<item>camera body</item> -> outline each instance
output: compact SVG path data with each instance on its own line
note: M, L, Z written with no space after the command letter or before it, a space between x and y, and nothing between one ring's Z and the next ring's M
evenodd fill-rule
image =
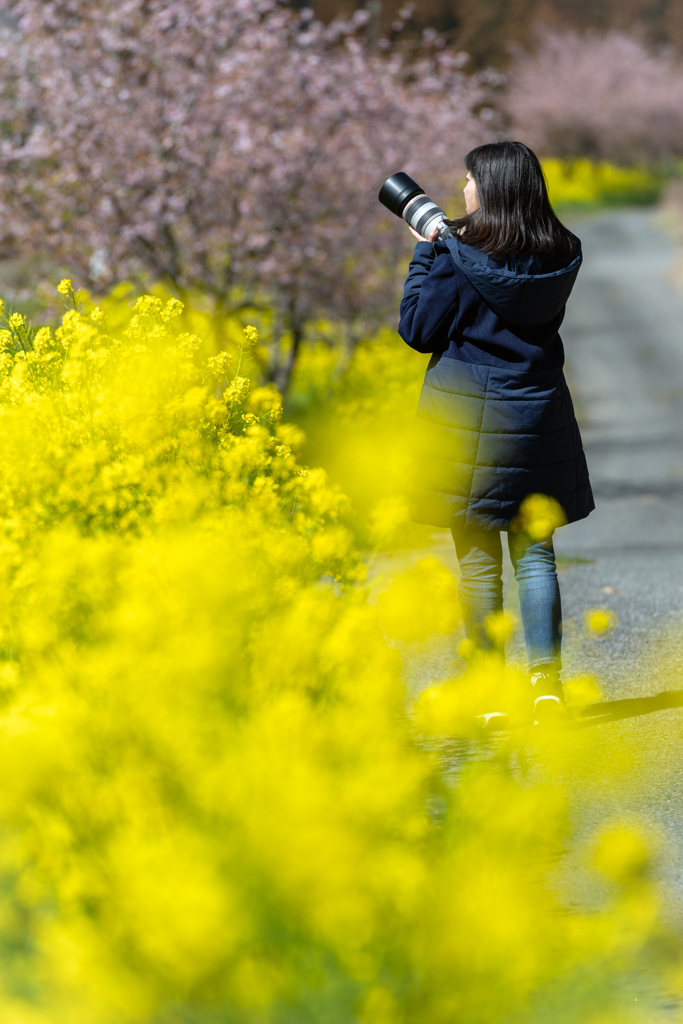
M379 193L379 201L396 216L401 217L422 237L427 237L436 226L439 230L439 239L453 236L452 228L445 224L446 213L426 195L423 189L405 172L398 172L386 180Z

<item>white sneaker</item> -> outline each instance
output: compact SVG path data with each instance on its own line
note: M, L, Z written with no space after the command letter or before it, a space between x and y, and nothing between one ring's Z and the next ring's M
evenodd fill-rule
M532 690L534 694L534 725L560 724L567 718L567 712L563 688L556 671L542 670L531 674L531 680Z
M475 717L479 726L489 732L509 730L510 724L507 714L500 712L484 713Z

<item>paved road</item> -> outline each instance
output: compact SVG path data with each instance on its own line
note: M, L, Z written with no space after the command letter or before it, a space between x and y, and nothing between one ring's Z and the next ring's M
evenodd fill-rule
M670 281L670 269L678 254L672 242L658 230L651 210L613 213L576 226L584 242L586 260L569 307L564 331L569 375L584 438L597 508L587 520L562 529L557 536L558 554L591 560L570 566L562 575L564 610L570 626L580 623L585 606L611 606L621 622L608 641L577 646L570 641L567 662L569 671L591 670L600 675L608 700L649 697L665 691L683 691L683 295ZM683 784L683 756L678 757L683 730L683 710L668 709L631 719L643 746L657 759L666 758L666 768ZM680 799L680 820L669 822L679 840L683 837L683 803ZM646 710L642 703L631 710Z
M580 830L589 831L602 818L633 817L655 836L662 850L659 872L670 917L680 926L683 922L683 556L683 293L672 284L671 267L680 254L658 227L653 211L617 212L574 225L583 240L586 257L563 329L569 377L584 439L597 508L588 519L558 531L556 548L566 558L588 559L568 566L562 574L563 605L568 627L566 667L570 673L588 671L600 678L607 704L604 710L616 720L596 726L592 735L636 756L633 786L627 769L589 807L583 798L577 814ZM619 625L606 641L582 642L581 618L585 607L610 606L619 616Z

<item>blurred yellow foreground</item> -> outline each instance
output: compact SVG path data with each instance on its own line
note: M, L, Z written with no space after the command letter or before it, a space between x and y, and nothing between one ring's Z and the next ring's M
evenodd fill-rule
M0 574L3 598L0 614L0 870L0 1018L4 1024L455 1024L530 1022L608 1024L653 1019L637 1013L651 987L677 985L677 945L662 923L651 875L652 843L638 823L618 821L579 849L573 842L562 779L571 776L588 793L610 784L638 785L632 754L583 729L540 737L525 729L450 779L440 768L445 740L473 735L472 717L488 688L505 686L522 701L524 678L497 659L474 659L463 677L428 691L413 710L406 706L397 647L454 631L458 616L454 579L435 561L395 576L375 606L368 603L347 500L319 469L305 470L298 460L302 431L283 421L276 391L250 385L241 361L257 338L248 328L239 351L202 359L200 339L183 331L181 303L145 296L133 308L69 310L58 330L32 331L16 313L0 336ZM580 902L562 878L567 850L593 896ZM402 516L391 503L374 511L378 547ZM525 774L521 751L536 761L536 775Z

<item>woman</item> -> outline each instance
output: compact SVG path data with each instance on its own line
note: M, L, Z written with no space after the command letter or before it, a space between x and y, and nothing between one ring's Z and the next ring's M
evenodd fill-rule
M517 581L537 721L564 714L564 697L559 675L561 667L561 604L552 539L539 544L510 528L525 497L536 493L552 497L562 506L567 523L587 517L594 505L582 444L563 371L564 351L558 331L582 260L580 241L560 223L551 208L540 163L534 153L522 143L505 141L479 147L466 156L465 217L449 222L454 236L438 242L436 230L428 239L418 238L401 302L399 332L410 347L431 355L417 411L422 423L415 517L420 522L451 528L461 571L460 596L467 636L480 647L489 646L485 627L488 616L502 609L502 531L509 531L509 549Z

